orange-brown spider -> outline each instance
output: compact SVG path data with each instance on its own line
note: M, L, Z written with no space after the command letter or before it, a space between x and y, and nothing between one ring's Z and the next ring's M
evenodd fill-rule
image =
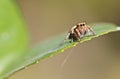
M65 39L65 40L68 39L70 40L70 42L76 41L80 41L82 37L84 37L87 33L91 32L93 36L94 34L95 36L95 33L91 27L85 24L87 23L84 22L80 22L82 23L79 23L72 27L70 31L68 33Z

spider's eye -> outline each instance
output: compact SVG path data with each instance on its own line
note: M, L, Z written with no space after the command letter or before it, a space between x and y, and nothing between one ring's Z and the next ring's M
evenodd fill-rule
M83 26L83 24L80 24L80 26Z
M84 26L85 26L85 24L81 24Z
M79 25L76 26L79 27Z

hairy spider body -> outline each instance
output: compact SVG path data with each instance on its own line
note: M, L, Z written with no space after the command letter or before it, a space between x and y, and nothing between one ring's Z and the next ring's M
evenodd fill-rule
M72 27L70 31L68 33L65 39L65 40L68 39L71 41L69 42L80 41L82 37L84 37L87 33L91 32L93 36L94 34L95 36L95 33L91 27L85 24L87 23L84 22L80 23L79 23Z

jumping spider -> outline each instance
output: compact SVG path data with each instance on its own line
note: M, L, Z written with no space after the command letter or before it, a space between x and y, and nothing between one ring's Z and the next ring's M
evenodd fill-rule
M95 36L95 33L91 27L85 24L87 23L84 22L80 22L82 23L79 23L72 27L70 31L68 33L65 39L65 40L69 39L71 41L69 42L80 41L82 37L86 35L87 33L91 32L93 36L94 34Z

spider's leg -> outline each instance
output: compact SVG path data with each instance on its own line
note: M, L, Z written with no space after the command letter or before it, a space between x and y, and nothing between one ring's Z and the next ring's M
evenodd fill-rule
M79 40L79 43L81 39L81 35L78 29L75 30L75 35L77 39L78 42Z
M70 41L70 43L73 43L73 38L71 38Z
M70 33L69 31L64 40L65 43L68 38L69 40Z
M82 40L79 38L77 38L77 41L80 42Z
M88 26L88 28L92 33L93 35L97 35L96 34L90 26Z

